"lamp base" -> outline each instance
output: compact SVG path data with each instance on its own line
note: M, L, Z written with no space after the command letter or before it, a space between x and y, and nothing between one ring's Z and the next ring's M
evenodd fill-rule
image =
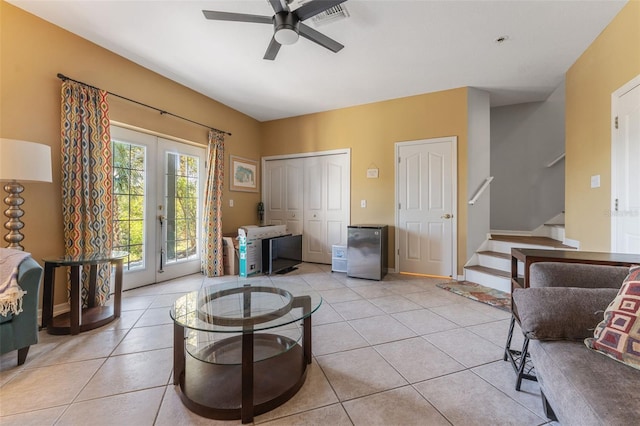
M24 235L19 231L24 227L24 223L19 219L24 215L24 211L19 207L24 203L24 199L19 195L24 191L24 187L15 180L4 185L4 189L9 195L3 199L8 208L3 212L8 219L4 226L9 232L4 236L4 240L9 243L8 248L24 251L24 247L19 243L24 239Z

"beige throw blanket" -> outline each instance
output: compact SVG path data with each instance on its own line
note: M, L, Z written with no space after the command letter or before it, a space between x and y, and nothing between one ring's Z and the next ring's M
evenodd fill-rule
M16 315L22 312L22 296L27 293L19 287L17 279L18 275L18 268L21 262L31 254L18 250L4 248L0 248L0 316L6 316L10 314Z

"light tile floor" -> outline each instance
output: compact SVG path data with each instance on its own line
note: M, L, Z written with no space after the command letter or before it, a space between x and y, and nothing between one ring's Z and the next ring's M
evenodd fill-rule
M439 289L435 284L443 280L390 274L381 282L348 278L344 273L331 273L329 265L303 264L297 271L270 279L275 282L285 281L290 285L303 281L323 295L323 304L313 316L313 361L304 386L290 401L270 412L256 417L253 423L269 425L496 425L504 424L540 425L548 422L543 413L537 383L524 380L521 393L514 390L515 374L502 355L510 318L508 313ZM172 323L168 310L175 299L186 292L239 278L234 276L211 279L193 276L124 292L122 317L103 328L75 336L52 336L40 331L40 343L32 347L26 363L16 368L16 351L0 357L0 425L189 425L240 424L240 421L222 422L199 417L185 408L172 381ZM515 345L521 344L521 334L516 332Z

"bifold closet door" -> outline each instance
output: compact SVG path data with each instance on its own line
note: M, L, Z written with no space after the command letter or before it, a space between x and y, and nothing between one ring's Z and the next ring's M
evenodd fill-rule
M265 162L264 181L265 224L272 225L286 224L289 233L303 235L303 261L308 262L331 264L331 248L334 244L345 245L347 228L350 216L349 204L350 172L350 159L347 153L269 160Z
M350 180L349 171L349 159L346 153L304 158L304 216L303 257L304 261L331 264L331 249L333 244L346 245L346 234L349 223L349 184Z
M293 234L303 234L303 159L299 158L293 159L266 161L265 185L267 186L267 199L265 200L266 218L266 224L273 225L278 225L285 224L289 232Z

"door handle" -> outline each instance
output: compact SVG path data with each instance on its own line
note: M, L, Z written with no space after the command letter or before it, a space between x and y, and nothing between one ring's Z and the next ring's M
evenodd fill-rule
M447 213L447 214L441 216L441 218L446 219L454 218L453 217L453 215Z

